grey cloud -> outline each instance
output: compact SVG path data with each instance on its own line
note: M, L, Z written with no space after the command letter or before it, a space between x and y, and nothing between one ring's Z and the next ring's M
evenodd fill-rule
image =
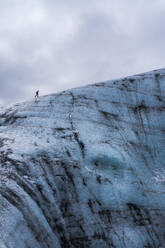
M137 3L130 0L116 2L107 0L99 1L94 0L88 1L65 0L57 1L31 0L27 1L17 0L7 0L0 3L0 81L1 90L0 101L4 103L19 101L32 98L35 90L39 88L42 94L52 93L69 88L95 82L128 75L163 67L164 65L164 46L165 36L163 31L165 19L165 5L162 0L154 1L149 1L139 0Z

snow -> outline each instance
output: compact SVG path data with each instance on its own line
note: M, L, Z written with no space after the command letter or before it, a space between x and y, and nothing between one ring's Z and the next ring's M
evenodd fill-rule
M165 224L164 219L165 189L164 191L165 173L164 165L165 157L165 70L160 70L116 80L104 82L66 91L56 94L41 97L36 101L25 102L0 110L0 247L4 248L44 247L111 247L124 248L163 247L165 240L164 230Z

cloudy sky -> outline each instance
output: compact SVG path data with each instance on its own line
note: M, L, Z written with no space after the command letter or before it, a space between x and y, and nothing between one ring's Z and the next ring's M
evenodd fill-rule
M18 102L33 99L35 90L39 89L41 95L58 92L62 90L87 84L121 77L165 67L165 0L140 0L136 1L128 0L41 0L0 0L0 105Z

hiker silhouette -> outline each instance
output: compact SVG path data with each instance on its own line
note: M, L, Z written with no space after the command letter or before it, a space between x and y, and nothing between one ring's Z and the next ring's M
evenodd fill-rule
M35 98L38 98L39 94L39 90L37 90L36 93Z

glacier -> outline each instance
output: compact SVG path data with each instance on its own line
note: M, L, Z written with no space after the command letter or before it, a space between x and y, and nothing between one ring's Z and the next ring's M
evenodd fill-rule
M165 248L165 69L161 69L150 72L115 80L98 83L64 91L58 94L53 94L41 97L37 100L16 104L0 111L0 248L82 248L110 248Z

